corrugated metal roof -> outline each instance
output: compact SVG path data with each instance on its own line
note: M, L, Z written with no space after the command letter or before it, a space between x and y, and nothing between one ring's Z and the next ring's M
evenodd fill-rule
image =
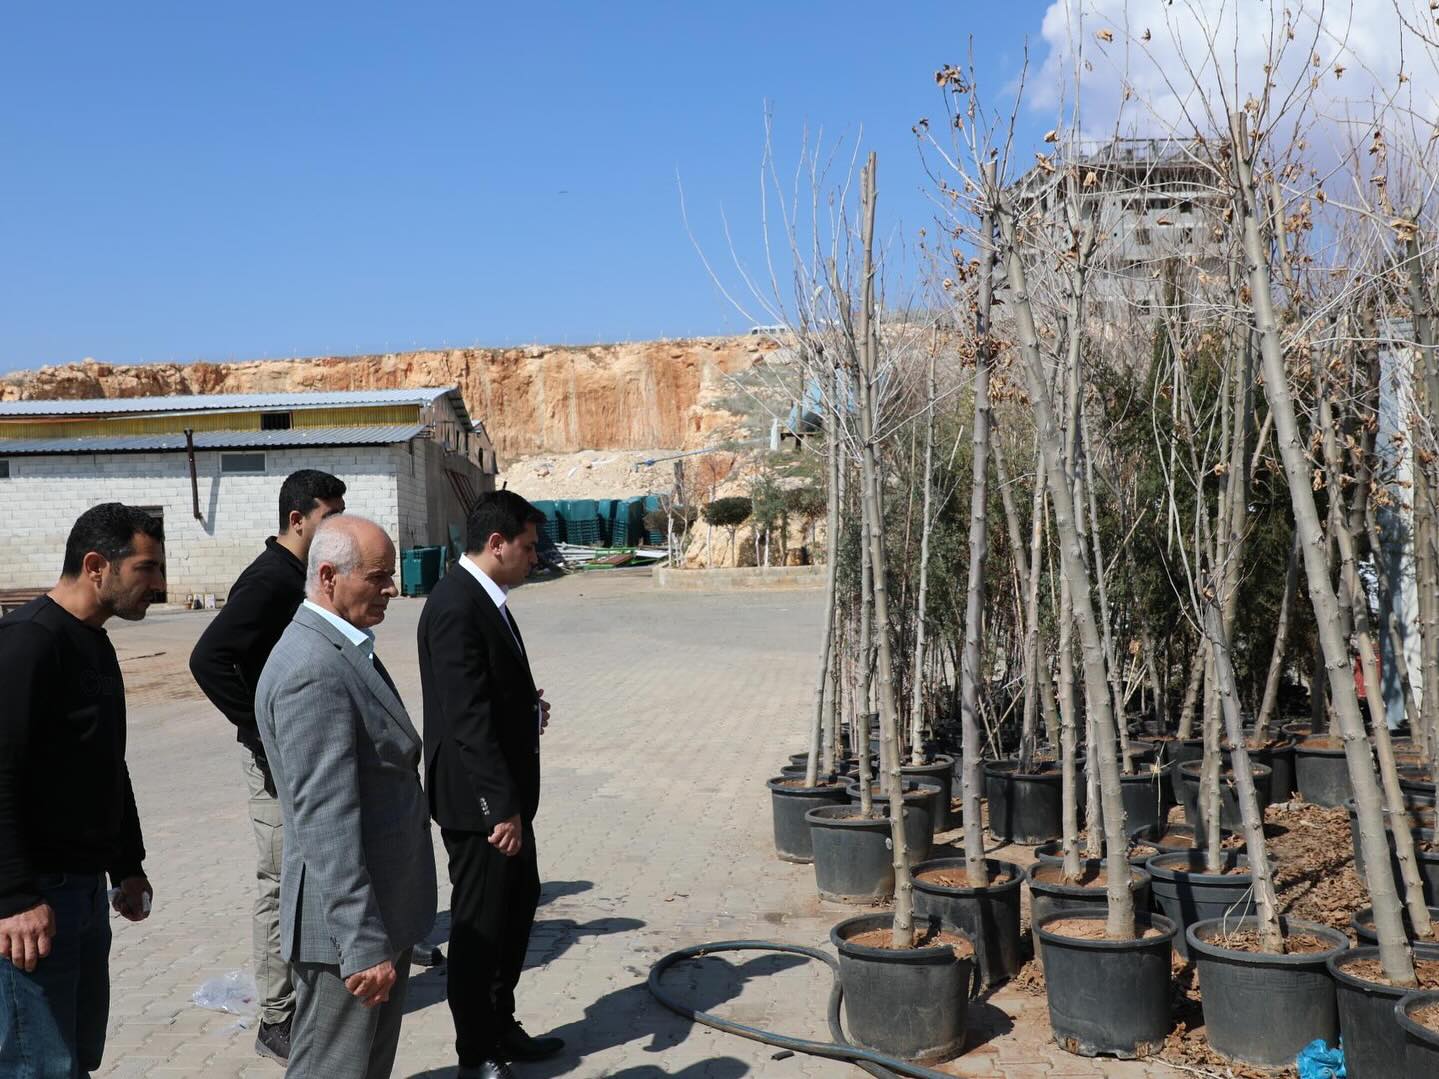
M443 395L453 394L462 417L468 419L461 396L453 386L401 389L164 396L87 399L0 401L0 417L100 415L122 413L154 413L262 409L297 409L344 406L411 404L426 405Z
M425 424L386 426L300 428L270 431L198 432L193 436L196 450L239 449L257 449L312 446L381 445L407 442L427 429ZM185 451L187 443L183 434L141 435L35 439L0 439L0 457L45 454L75 454Z

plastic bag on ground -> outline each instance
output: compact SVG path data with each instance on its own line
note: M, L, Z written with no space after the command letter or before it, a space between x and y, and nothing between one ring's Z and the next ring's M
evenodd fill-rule
M206 980L192 995L192 1001L198 1007L244 1017L254 1017L258 1012L258 990L253 976L244 970L232 970L224 975Z
M1316 1039L1301 1050L1296 1059L1296 1065L1300 1079L1346 1079L1346 1071L1342 1046L1342 1038L1336 1048L1330 1049L1324 1039Z

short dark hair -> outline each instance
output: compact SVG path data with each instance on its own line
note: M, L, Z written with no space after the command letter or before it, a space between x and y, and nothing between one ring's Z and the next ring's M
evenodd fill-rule
M482 493L471 510L467 522L466 551L482 551L490 535L498 532L507 540L513 540L522 533L529 524L542 525L545 520L544 514L515 492L502 490Z
M73 526L67 538L62 569L62 577L73 578L81 572L85 556L91 552L97 553L113 564L135 553L134 537L140 533L164 544L163 522L141 509L116 502L98 504L82 513Z
M301 469L289 475L282 484L279 496L279 530L282 534L289 529L289 516L292 511L308 517L321 499L328 500L343 497L347 489L343 481L331 474L313 469Z

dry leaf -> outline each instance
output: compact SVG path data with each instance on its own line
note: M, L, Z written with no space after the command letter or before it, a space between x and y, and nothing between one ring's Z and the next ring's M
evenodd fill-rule
M1057 129L1051 129L1044 134L1043 141L1047 143L1055 143L1057 140Z
M1147 27L1143 32L1140 39L1147 42L1151 40L1151 32Z
M1095 37L1100 41L1106 43L1112 42L1115 39L1112 31L1108 29L1102 29L1095 34Z

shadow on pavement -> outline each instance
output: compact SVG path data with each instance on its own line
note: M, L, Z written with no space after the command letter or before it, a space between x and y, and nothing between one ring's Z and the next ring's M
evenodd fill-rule
M545 1079L565 1075L581 1067L585 1057L637 1041L646 1041L642 1052L660 1054L685 1042L696 1025L663 1007L650 994L644 980L613 992L585 1007L585 1019L543 1032L564 1038L567 1050L554 1059L525 1065L525 1079ZM737 965L717 956L683 962L671 968L665 979L665 987L696 1011L710 1011L739 996L747 983L809 962L805 958L791 955L759 956ZM654 1076L740 1076L748 1073L748 1067L732 1057L717 1058L672 1074L655 1065L640 1065L610 1075L633 1079Z
M524 969L529 970L561 957L584 937L609 935L643 928L647 923L634 918L599 918L582 924L571 919L538 919L533 926ZM447 962L439 966L427 968L413 967L405 1007L405 1014L409 1015L444 1001L447 994ZM446 910L437 919L437 927L443 923L445 934L441 939L448 940L450 916ZM437 934L431 934L432 942Z

